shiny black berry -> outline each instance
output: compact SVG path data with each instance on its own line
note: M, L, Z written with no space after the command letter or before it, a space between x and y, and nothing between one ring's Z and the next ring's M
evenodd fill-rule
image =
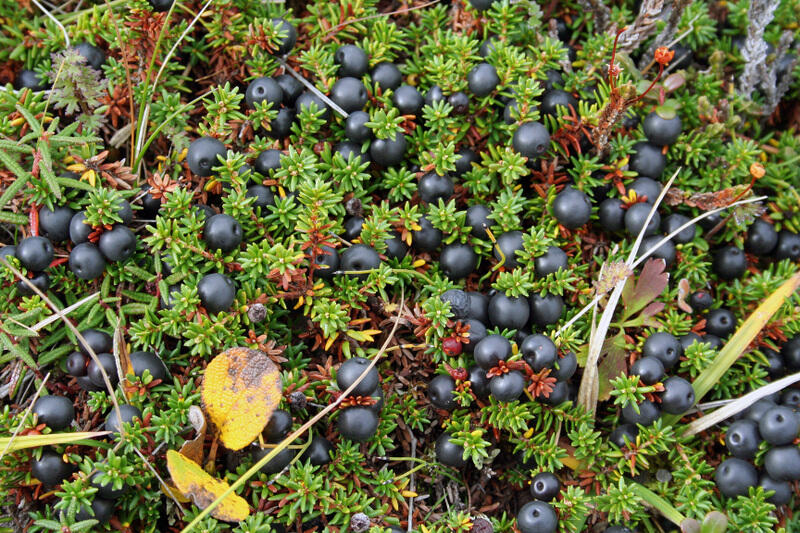
M163 361L156 354L152 352L137 351L130 353L129 357L134 373L137 377L141 378L144 374L146 369L155 381L157 379L163 382L168 378L170 374Z
M609 441L618 447L621 448L625 447L628 443L634 443L638 434L638 429L634 424L626 423L625 424L621 424L610 433L609 437Z
M454 410L457 404L454 394L456 384L452 377L448 375L438 375L429 382L427 390L429 399L432 405L440 409L449 411Z
M517 230L504 233L496 237L496 244L493 249L496 259L502 263L506 270L514 269L520 265L517 251L522 251L524 247L522 232Z
M476 363L483 369L487 371L496 366L500 360L506 361L511 355L512 349L511 344L503 335L493 334L487 336L475 345L473 355Z
M649 177L639 177L626 189L635 191L638 197L644 197L648 203L654 203L660 194L662 188L660 183Z
M355 441L366 441L372 437L377 429L379 421L378 415L372 410L366 407L349 407L342 410L339 414L337 421L337 426L340 434L345 438Z
M749 252L759 256L770 255L778 244L778 233L770 223L762 219L756 219L748 229L747 236L745 243L745 249Z
M425 104L429 106L433 106L436 102L444 101L446 98L441 88L437 85L432 85L428 90L425 96Z
M249 83L245 93L246 102L250 108L255 108L256 104L264 102L271 103L273 110L279 108L283 101L283 90L276 80L270 77L257 77Z
M525 337L520 346L520 350L526 363L537 373L545 368L552 368L557 358L558 352L556 346L550 338L540 334L533 334Z
M488 309L489 297L482 293L472 291L468 293L470 297L470 309L468 315L468 317L479 321L484 324L489 324Z
M390 167L398 164L403 161L405 152L407 146L407 142L402 132L396 132L394 137L390 139L376 139L371 142L369 153L373 160L379 165L383 167Z
M763 487L764 491L775 491L772 495L767 497L767 501L777 506L786 505L791 501L793 493L791 485L786 481L777 481L766 474L762 474L759 479L759 486Z
M198 295L204 308L210 313L215 315L221 312L228 311L233 303L236 295L236 290L233 282L228 276L217 273L212 273L205 276L198 282L197 289Z
M239 247L243 237L243 232L241 226L237 220L230 215L222 213L210 217L206 222L204 227L203 238L210 250L220 250L224 253L228 253Z
M50 450L43 450L39 459L34 459L31 463L31 474L45 485L51 487L58 485L72 474L74 468L70 464L65 462L60 454Z
M119 409L121 416L122 423L132 424L136 418L141 419L142 413L137 407L127 404L120 404ZM116 408L112 408L105 420L105 430L110 431L113 433L120 433L121 423Z
M454 243L444 247L440 255L440 269L449 279L456 280L464 278L473 272L477 266L478 258L472 247L466 244Z
M379 381L379 375L377 369L373 367L367 371L370 364L369 360L362 357L354 357L345 361L339 368L336 374L336 380L340 390L343 391L349 387L365 372L364 377L353 390L351 394L355 396L367 396L378 387Z
M78 278L86 280L95 279L102 275L105 269L106 262L100 251L94 244L88 242L84 242L74 247L70 253L69 258L69 268Z
M16 250L15 255L23 267L32 272L46 270L54 258L54 250L51 242L47 238L39 236L32 236L21 240L16 246Z
M394 104L398 109L402 115L419 115L424 105L424 99L421 93L415 87L408 85L402 85L394 91L392 99Z
M777 260L789 259L793 261L800 260L800 235L786 230L780 230L778 237L778 242L773 254Z
M734 332L737 324L735 316L730 310L723 308L710 310L706 316L706 332L721 338L726 338Z
M256 159L254 165L256 171L266 177L271 176L271 171L277 170L281 168L281 151L273 149L269 149L261 152Z
M617 198L607 198L601 202L598 208L598 215L600 224L603 229L608 232L614 233L622 231L625 227L625 215L627 211L623 207L623 202Z
M636 203L628 208L624 218L626 231L630 235L634 237L638 235L644 227L652 207L651 203ZM660 217L659 212L655 211L645 230L645 236L656 234L660 225Z
M50 284L50 278L46 272L40 272L35 274L32 278L26 280L40 291L45 293L48 289ZM32 296L37 293L23 280L19 280L16 284L18 294L23 297Z
M14 89L22 89L27 88L35 92L43 91L48 88L48 80L32 70L22 69L18 74L14 81Z
M397 231L390 231L390 238L384 241L387 247L385 254L389 259L401 259L407 255L409 247Z
M756 469L749 463L741 459L733 457L726 460L718 466L715 475L716 486L723 495L730 498L734 498L738 496L746 496L750 487L756 486L758 482L758 475Z
M329 107L326 102L315 93L309 90L308 90L301 93L295 101L295 111L298 115L302 114L305 110L313 110L316 115L323 120L328 120L331 112Z
M661 226L662 230L667 236L691 220L689 218L683 215L675 213L670 215L663 219ZM686 244L692 241L695 235L695 225L691 224L672 237L672 241L677 244Z
M104 353L110 353L113 349L113 341L111 337L108 333L94 329L87 329L80 332L85 342L85 343L79 339L78 342L78 347L81 353L86 356L90 355L89 347L95 354Z
M295 113L293 109L287 108L280 108L276 117L270 121L270 127L267 133L268 136L274 139L283 139L289 136L291 132L291 127L295 117Z
M577 369L577 357L574 352L569 351L555 361L554 369L550 374L550 376L556 378L558 382L566 382L571 377L572 377Z
M572 107L577 113L577 100L569 93L565 91L556 89L552 89L544 93L542 97L540 109L542 114L555 116L559 113L558 109L559 107L563 108L562 113L569 114Z
M732 246L726 246L715 253L712 264L712 268L714 272L720 279L728 281L742 277L745 272L747 267L747 263L744 251L738 247Z
M329 246L325 245L320 253L316 255L314 260L316 267L314 271L314 276L324 279L331 279L336 271L339 269L339 256L335 249Z
M495 400L505 402L516 400L522 395L525 387L525 379L522 373L515 371L511 371L491 378L489 383L490 393Z
M99 499L108 500L112 500L117 499L126 493L129 486L123 482L122 485L115 489L115 483L110 481L103 484L100 483L100 478L105 475L101 472L96 472L91 478L91 486L97 489L95 501Z
M86 365L87 367L88 360L86 356L79 352L72 352L67 358L65 364L68 373L73 376L78 377L85 376L87 371Z
M759 423L759 432L765 441L774 446L786 445L792 443L800 430L800 425L791 408L784 406L775 406L767 411Z
M87 368L87 375L92 383L98 387L106 387L103 375L103 369L113 387L119 382L119 379L116 363L113 355L109 353L97 353L97 361L90 359Z
M374 66L371 73L372 81L378 84L382 91L398 89L402 82L402 75L399 69L394 63L388 62L381 62Z
M442 231L434 227L426 215L419 219L418 223L421 229L413 231L412 236L412 244L415 249L425 252L431 252L436 250L441 243L443 236Z
M349 140L359 143L362 143L369 140L372 135L372 130L365 124L371 120L369 114L363 111L355 111L350 113L345 122L345 134Z
M550 504L542 501L535 500L525 504L519 511L517 515L517 526L522 533L555 533L558 528L558 517Z
M645 176L653 178L659 178L662 174L666 165L666 158L660 147L648 142L639 142L633 146L634 153L631 157L629 165L631 170L635 171L641 176Z
M541 278L545 277L550 274L557 272L558 270L567 268L568 260L566 253L560 248L553 246L548 246L546 253L535 258L534 263L536 277Z
M269 206L275 205L274 193L268 187L259 184L255 184L248 187L246 191L246 198L256 198L251 207L260 209L262 214L265 213L265 209Z
M795 481L800 480L800 449L794 445L780 446L771 448L764 457L764 466L768 475L778 481Z
M66 206L57 206L52 210L44 206L39 209L39 228L42 235L53 242L64 242L69 236L69 230L70 222L74 214L73 210Z
M550 135L544 125L538 122L527 122L520 125L515 132L512 139L513 148L522 155L530 159L534 159L542 155L548 150L550 141Z
M470 100L468 95L460 90L449 95L447 99L449 105L453 106L453 113L457 115L463 115L467 113L469 109Z
M709 309L713 303L713 298L709 292L702 290L696 291L691 294L689 300L689 304L694 312L699 313Z
M661 414L658 405L648 400L644 400L644 401L635 406L631 404L626 405L622 410L622 417L625 422L632 424L638 424L644 426L648 426L657 420ZM638 413L636 410L638 407Z
M572 187L565 187L555 198L552 205L552 213L559 223L569 229L576 229L586 224L589 220L591 216L592 206L590 199L586 193Z
M630 370L630 375L636 375L640 376L641 381L647 385L652 385L661 381L664 376L665 372L664 366L660 359L656 357L650 356L639 359L632 364Z
M564 308L563 298L559 295L555 294L548 294L541 296L538 292L529 296L530 306L530 314L531 322L536 326L542 327L557 323L561 316Z
M454 189L454 185L452 179L446 175L441 176L434 172L430 172L423 175L420 179L418 186L420 197L424 202L436 204L439 199L446 201L453 195Z
M340 256L340 268L342 271L353 272L373 270L379 267L381 262L380 256L372 247L362 244L354 244L348 248L344 249ZM368 278L368 272L350 275L363 279Z
M758 427L758 423L749 419L742 419L734 422L729 426L726 432L725 441L726 446L729 452L735 457L746 460L752 459L755 455L762 440Z
M694 405L695 397L695 393L691 384L686 380L678 376L671 376L663 382L664 390L661 396L661 409L665 412L672 414L682 414L687 411Z
M650 142L659 146L672 145L677 139L681 132L682 125L681 120L678 116L668 119L662 118L655 110L647 115L643 121L643 129L645 134Z
M472 353L474 351L474 347L487 336L487 331L485 325L481 322L473 318L468 318L461 321L470 327L468 332L469 338L469 342L462 343L463 350L468 353Z
M269 475L277 474L285 469L289 465L296 455L297 451L289 448L285 448L260 468L260 472ZM252 448L251 456L254 462L259 461L272 451L272 449L255 447L256 448Z
M659 359L667 370L671 368L676 364L683 353L683 349L677 338L670 334L665 332L657 332L650 335L646 340L643 346L642 351L644 357L655 357Z
M487 96L496 88L500 81L496 68L490 64L484 62L478 64L469 71L467 78L469 89L474 95L480 98Z
M436 441L435 446L435 453L437 461L447 466L455 468L462 468L466 463L463 457L464 448L451 440L452 436L444 432Z
M186 158L187 163L191 171L198 176L205 177L211 176L213 167L220 165L220 158L224 161L226 157L227 153L225 146L222 142L212 137L202 137L193 141L189 146Z
M501 328L521 330L525 326L528 321L530 309L528 300L524 297L518 297L508 296L502 292L498 292L490 299L488 311L490 322L495 326Z
M364 50L352 44L347 44L338 48L334 55L334 62L339 65L338 76L343 77L348 76L356 78L361 78L368 70L368 56Z
M670 239L665 242L660 244L664 236L656 235L645 237L642 241L637 255L641 257L648 253L650 258L656 258L664 260L666 268L670 268L674 263L676 259L677 253L675 246Z
M559 479L552 472L542 472L535 475L531 482L530 488L531 494L535 499L546 502L553 500L559 493L561 486Z
M105 258L110 261L125 261L135 252L137 242L135 234L126 226L121 224L115 224L112 229L103 233L98 242L98 248Z
M293 48L297 39L297 32L295 27L283 18L273 18L271 22L273 26L277 29L279 34L283 35L277 48L270 52L274 55L284 55L290 52Z
M456 177L462 176L473 169L473 163L478 163L479 161L478 155L471 149L467 147L463 147L455 153L459 158L455 161L455 169L453 173Z
M272 414L268 422L263 431L263 436L267 442L273 443L277 443L284 439L289 433L292 427L293 421L291 414L287 411L283 409L276 409Z
M485 399L489 396L489 379L485 370L476 365L469 368L469 374L470 388L478 398Z
M367 102L367 91L362 82L358 79L351 77L341 77L331 88L330 98L338 105L348 113L361 110Z
M63 396L51 395L46 396L40 396L33 405L32 411L37 417L37 422L45 424L54 431L62 430L70 426L75 417L75 410L72 401Z

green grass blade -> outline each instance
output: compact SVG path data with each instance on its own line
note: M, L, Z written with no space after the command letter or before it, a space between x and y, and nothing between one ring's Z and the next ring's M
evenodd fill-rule
M666 518L678 526L686 519L682 514L665 499L638 483L629 480L628 485L633 488L637 495L660 513Z
M8 452L12 452L24 449L62 444L75 443L79 443L83 445L99 445L103 443L91 439L110 434L109 430L99 432L85 432L63 433L56 433L44 435L27 435L12 437L0 437L0 449L4 449L8 447Z

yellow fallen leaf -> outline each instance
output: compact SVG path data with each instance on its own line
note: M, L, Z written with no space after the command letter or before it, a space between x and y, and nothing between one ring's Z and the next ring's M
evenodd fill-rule
M266 425L281 399L281 379L278 367L261 351L236 346L220 354L208 364L201 389L201 395L206 413L219 432L221 442L229 449L236 450L242 449L256 439Z
M167 467L178 491L190 498L197 507L203 509L212 503L230 487L227 483L213 477L207 473L197 464L176 451L170 449L167 453ZM239 522L249 517L250 509L247 501L232 492L218 504L211 512L212 516L220 520L231 522Z

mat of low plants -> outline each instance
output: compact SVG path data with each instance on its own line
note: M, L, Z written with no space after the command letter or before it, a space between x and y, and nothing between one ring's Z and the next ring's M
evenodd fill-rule
M475 533L693 533L800 532L800 135L800 1L601 0L327 0L0 0L0 523L0 532Z

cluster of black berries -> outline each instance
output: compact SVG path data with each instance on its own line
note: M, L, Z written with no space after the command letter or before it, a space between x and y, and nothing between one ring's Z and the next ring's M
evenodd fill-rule
M645 341L642 348L642 358L632 363L629 374L639 376L641 382L646 385L662 384L664 390L659 393L658 401L645 400L637 404L628 404L622 410L622 418L625 423L619 425L611 434L611 441L620 447L626 445L626 440L633 441L638 433L637 425L648 426L658 419L662 412L678 415L683 414L695 404L695 394L692 385L686 380L678 376L671 376L664 379L666 372L675 366L684 352L683 342L667 332L657 332L650 335ZM695 338L687 336L687 341L696 342Z
M522 533L556 533L558 524L558 516L549 502L556 498L561 488L560 482L554 474L549 472L542 472L535 475L531 481L530 492L534 499L521 507L517 515L517 526Z
M114 224L110 229L103 227L94 228L88 223L86 213L82 211L73 214L72 210L67 207L61 207L56 210L59 220L64 225L58 225L64 235L59 234L59 240L70 239L74 245L69 256L69 268L79 279L92 280L102 276L108 261L123 262L130 258L137 249L137 238L133 231L127 226L133 222L133 211L129 202L122 200L122 204L117 213L122 222Z
M733 457L725 460L716 468L715 481L718 489L725 497L734 498L741 495L747 496L750 487L761 486L766 491L774 491L767 500L777 506L785 505L790 502L793 492L791 484L800 480L800 449L795 442L800 430L800 390L789 389L773 398L759 400L746 411L741 419L735 421L727 428L725 440L726 447ZM763 456L763 469L760 473L751 462L762 447L762 443L768 444L769 448Z
M280 443L288 436L292 429L293 421L291 413L282 409L278 409L272 414L268 423L263 432L264 441L271 444ZM303 461L310 460L313 465L321 465L326 464L331 461L330 452L334 447L327 439L320 435L314 435L310 444L301 457ZM274 475L280 472L289 465L298 452L287 447L264 465L259 471L269 475ZM262 448L254 442L251 446L251 453L253 460L257 462L270 452L271 448Z

